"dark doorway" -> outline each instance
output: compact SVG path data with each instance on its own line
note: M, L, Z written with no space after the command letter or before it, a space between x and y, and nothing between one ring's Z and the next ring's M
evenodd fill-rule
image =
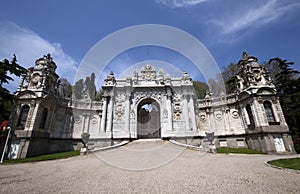
M149 98L149 99L142 100L138 106L138 115L137 136L139 139L144 138L159 138L161 137L160 132L160 108L158 103L154 100Z

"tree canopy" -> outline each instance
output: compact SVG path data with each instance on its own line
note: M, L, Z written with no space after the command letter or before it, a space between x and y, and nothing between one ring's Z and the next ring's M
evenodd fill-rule
M72 86L66 78L60 78L59 83L60 87L59 88L59 94L60 96L70 98L72 95Z
M193 81L193 85L198 99L203 99L205 96L206 92L209 88L207 84L203 82L199 81Z
M228 66L222 66L222 74L226 89L226 93L228 94L236 92L236 84L235 86L236 80L236 76L238 72L238 69L236 64L231 62Z
M0 121L7 120L8 120L12 106L13 96L7 89L3 87L3 84L6 83L8 84L11 81L15 81L13 80L12 75L19 77L27 72L27 70L23 67L21 65L17 64L17 60L15 55L13 55L13 58L11 62L9 60L5 59L4 60L0 62L0 111L1 109L0 116Z
M276 87L278 94L280 98L280 102L288 125L294 136L294 142L298 138L299 140L300 118L300 81L299 72L291 67L294 65L294 62L290 62L286 60L281 59L277 57L278 58L273 58L269 60L269 61L266 65L266 67L271 74L272 79L273 77L273 82Z
M93 72L90 77L86 77L86 79L81 79L76 82L73 88L73 92L75 100L76 99L82 99L86 93L87 94L88 94L91 99L94 100L96 96L97 92L96 90L95 79L95 75Z

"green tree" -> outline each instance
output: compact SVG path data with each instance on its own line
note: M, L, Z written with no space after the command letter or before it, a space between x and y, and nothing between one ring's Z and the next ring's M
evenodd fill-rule
M199 100L200 99L203 99L205 96L206 92L209 88L207 84L203 82L199 81L193 81L193 85L197 96Z
M95 99L96 93L97 93L96 89L95 80L95 75L93 72L90 77L86 77L85 83L86 89L86 91L89 95L91 99Z
M82 79L78 80L75 84L73 88L73 94L75 99L80 99L84 96L82 94L84 90L84 81L85 80Z
M283 60L279 58L271 58L266 66L267 69L270 73L273 78L273 82L277 89L280 100L285 117L288 125L294 136L294 140L299 139L300 119L300 81L299 72L291 67L295 63L291 62L286 61L288 60Z
M97 93L95 99L97 101L101 101L103 97L104 92L101 88Z
M89 94L89 95L92 100L94 100L97 94L97 92L95 82L95 74L93 73L92 72L91 76L87 76L85 80L81 79L76 82L73 88L73 92L74 96L75 99L79 99L83 98L84 93L85 94Z
M268 67L267 67L269 72L273 72L271 77L273 77L273 81L280 95L281 94L288 94L296 92L299 90L299 85L297 85L297 80L299 77L299 71L293 69L291 66L294 65L294 62L288 62L287 60L283 60L277 57L278 58L273 58L269 60Z
M236 87L235 82L236 84L236 76L238 72L238 69L236 64L231 62L228 66L223 66L222 69L222 74L224 82L225 82L226 92L228 94L236 92Z
M59 94L60 96L70 98L72 95L72 85L70 84L66 78L62 78L58 81L60 81Z
M5 88L3 86L4 83L8 83L15 80L12 77L12 75L19 77L27 72L27 70L23 67L18 64L17 65L17 60L15 55L13 55L13 59L10 63L9 60L5 59L4 60L0 62L0 111L1 109L0 116L0 121L7 120L8 120L12 106L13 99L13 95Z
M225 94L226 90L225 92L224 84L225 85L221 74L218 74L216 78L215 79L211 78L208 79L208 83L210 91L211 92L213 96L219 96Z

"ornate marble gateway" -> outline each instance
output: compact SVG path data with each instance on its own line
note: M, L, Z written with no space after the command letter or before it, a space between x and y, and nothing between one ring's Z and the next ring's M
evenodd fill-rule
M76 149L82 146L82 134L89 134L89 148L109 145L113 142L124 139L157 138L183 140L189 139L192 144L204 146L208 143L205 139L205 133L212 133L216 136L214 142L217 146L240 147L246 147L270 153L294 152L290 134L283 115L275 87L272 83L267 71L258 63L256 58L244 52L242 58L238 63L238 72L236 76L238 93L218 96L213 96L209 91L204 99L197 99L195 94L192 80L187 72L183 72L181 77L173 78L161 69L157 70L150 64L145 65L140 71L136 70L124 79L115 78L114 73L110 72L102 85L103 96L101 101L96 101L91 97L89 92L84 93L82 98L68 98L61 93L59 77L56 73L56 65L49 54L36 60L35 66L30 68L27 74L23 76L19 87L16 93L16 101L11 117L11 125L14 130L13 144L15 155L20 158L47 153Z

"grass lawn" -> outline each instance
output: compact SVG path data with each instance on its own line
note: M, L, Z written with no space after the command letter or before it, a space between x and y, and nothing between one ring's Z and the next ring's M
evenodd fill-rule
M293 169L300 170L300 158L290 158L288 159L281 159L269 161L266 163L280 167Z
M68 151L70 152L65 152L50 154L33 157L27 158L16 159L6 160L5 159L3 163L6 164L23 163L26 162L35 162L39 161L52 160L66 158L74 156L80 155L80 151Z
M265 154L262 152L258 151L245 148L232 148L222 147L218 147L217 149L217 153L223 153L227 154L229 153L244 154Z

